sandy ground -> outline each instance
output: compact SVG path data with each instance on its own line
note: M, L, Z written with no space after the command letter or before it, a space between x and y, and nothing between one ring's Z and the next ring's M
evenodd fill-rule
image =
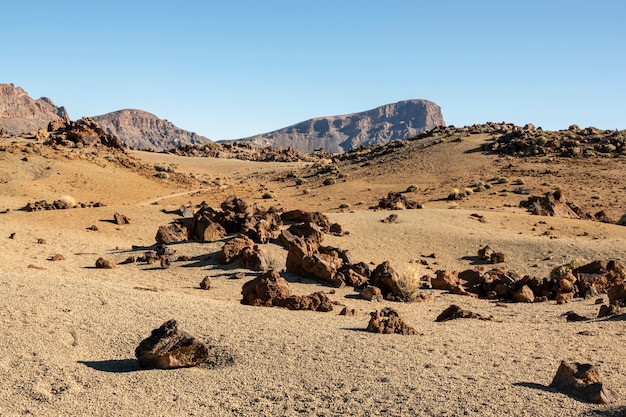
M498 306L494 302L432 291L435 301L414 304L362 301L351 288L340 288L328 297L357 311L354 317L339 316L340 306L328 313L293 311L240 305L241 286L256 274L233 265L220 266L215 255L224 242L172 244L173 249L191 259L164 269L138 264L120 265L111 271L93 268L100 255L118 263L152 245L158 226L172 221L176 215L166 213L185 200L200 201L188 190L119 172L117 177L90 171L79 161L69 165L55 159L52 171L64 179L69 169L92 187L42 179L27 181L33 170L22 171L19 184L9 174L2 187L0 206L12 209L0 215L0 317L3 326L0 338L0 416L75 416L98 415L125 416L270 416L464 416L622 416L626 411L626 368L621 352L626 340L623 317L568 324L561 315L570 310L594 318L598 312L594 298L556 306L555 302ZM327 237L323 243L348 249L356 259L377 264L388 259L396 270L418 277L442 269L474 268L476 251L486 244L507 254L506 266L531 275L546 276L552 267L576 258L625 260L626 227L584 221L535 217L514 208L486 208L401 210L398 224L379 223L390 212L363 210L329 215L351 233L342 237ZM181 370L139 370L133 349L158 326L174 317L184 329L207 344L215 356L215 363ZM609 405L587 404L548 388L561 360L598 364L606 385L617 392L617 401ZM370 312L387 306L397 309L422 336L378 335L365 332ZM28 213L14 210L25 202L53 196L70 192L78 201L106 199L107 207ZM490 321L466 319L436 324L435 317L452 303L494 319ZM287 274L294 293L305 294L330 288ZM283 269L286 253L280 245L266 244L272 266ZM131 217L131 224L121 226L111 223L115 211ZM197 288L204 276L213 276L213 287L206 292ZM18 169L5 154L3 169L10 173ZM231 279L234 272L245 272L245 280ZM63 254L65 261L49 261L54 254ZM487 222L477 222L472 213L481 213ZM170 203L163 196L180 195ZM239 170L256 169L244 164ZM86 229L96 224L97 232Z

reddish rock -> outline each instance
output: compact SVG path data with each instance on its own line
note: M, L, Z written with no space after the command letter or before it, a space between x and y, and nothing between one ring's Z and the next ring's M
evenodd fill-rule
M286 270L290 272L338 287L344 284L342 277L338 272L339 268L343 265L343 261L336 252L320 253L320 248L316 243L308 241L297 236L289 247L286 263Z
M220 224L216 222L211 220L207 216L202 216L197 219L195 223L194 236L195 240L202 242L214 242L220 240L225 237L227 233L224 227Z
M491 255L493 252L493 250L488 246L486 246L478 250L478 254L477 255L480 260L489 260L491 259Z
M555 388L560 392L564 393L580 400L598 404L605 404L615 401L615 394L603 385L599 373L598 367L590 364L571 363L566 361L562 361L549 387Z
M158 368L159 369L167 369L196 366L204 362L208 359L208 350L205 345L187 333L179 330L176 320L169 320L158 328L153 330L150 336L142 341L136 349L135 354L138 359L140 367L146 369Z
M240 256L246 247L254 248L254 243L251 239L246 236L240 236L230 240L223 246L218 255L219 259L222 264L226 264L231 263Z
M274 306L277 300L281 300L290 297L290 290L288 282L275 270L269 270L258 277L244 284L242 290L242 304L256 306Z
M620 309L620 307L619 306L615 304L611 304L607 305L604 304L600 306L599 312L597 318L601 318L611 316L619 313Z
M183 227L177 223L172 223L174 224L160 226L155 237L156 242L159 244L170 244L185 241L188 239L187 229Z
M397 272L393 269L388 261L385 261L378 265L371 274L370 279L370 283L380 289L385 299L395 300L393 299L403 300L406 296L399 286L399 282L400 278Z
M501 252L494 252L490 254L490 261L493 263L501 263L505 262L505 254Z
M533 196L521 202L520 207L526 208L531 214L536 215L560 217L566 218L579 219L580 217L570 206L562 192L563 191L555 191L554 193L543 196Z
M326 215L320 212L308 212L301 210L291 210L293 211L288 211L281 214L281 218L283 222L295 222L306 223L310 222L314 223L320 227L323 232L330 232L331 225L330 221Z
M339 314L339 315L346 316L355 316L356 312L356 310L352 308L344 307Z
M375 333L390 334L413 335L420 335L420 333L406 323L404 321L397 311L389 307L385 307L380 311L375 311L370 313L371 317L367 327L367 331Z
M276 306L285 307L291 310L306 310L326 312L333 310L333 304L325 293L321 292L317 292L310 295L301 296L293 295L282 299L276 300L275 304Z
M417 209L423 208L421 207L423 206L419 203L409 199L400 193L394 192L389 192L387 196L380 199L378 206L380 208L390 210Z

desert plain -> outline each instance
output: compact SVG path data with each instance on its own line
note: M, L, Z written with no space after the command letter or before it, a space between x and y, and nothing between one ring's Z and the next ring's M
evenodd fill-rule
M125 259L154 247L157 228L176 220L180 205L194 207L203 201L217 208L230 195L268 207L321 211L349 233L342 236L325 235L324 244L349 250L354 258L374 266L386 260L400 273L417 281L438 271L494 267L476 259L477 250L487 245L507 255L503 266L531 276L548 277L552 269L575 259L624 261L626 227L597 221L531 215L518 204L527 196L511 192L515 179L537 196L560 188L569 199L592 213L603 209L616 222L626 211L625 157L517 157L480 151L492 134L463 134L424 146L408 146L373 155L367 163L325 161L342 174L325 186L323 175L309 174L320 161L268 162L181 156L161 153L47 146L30 137L0 138L0 353L0 415L5 416L379 416L623 416L626 412L626 365L622 356L626 333L622 314L599 319L596 298L574 298L568 302L502 303L426 288L419 290L434 298L427 302L364 301L352 287L333 288L284 271L294 295L323 291L337 304L330 313L241 305L242 284L260 274L244 268L239 262L221 266L216 255L227 239L206 243L188 241L169 245L182 259L163 269L158 264L122 263ZM176 319L185 330L208 346L213 360L195 367L166 370L140 370L134 352L140 341L168 319ZM559 392L549 386L561 360L598 365L605 385L616 393L614 403L592 404ZM375 334L365 331L372 312L390 306L422 335ZM398 216L395 223L380 222L393 212L376 208L379 200L390 192L399 192L423 204L422 209L392 211ZM34 201L59 199L82 203L87 207L27 212L19 209ZM492 319L463 319L435 323L436 317L452 303ZM271 267L283 272L287 250L275 240L263 245ZM447 199L452 190L495 179L491 188L456 200ZM95 261L102 256L118 265L113 269L95 269ZM592 319L569 323L562 315L570 310ZM129 225L113 223L115 212L129 217ZM208 275L213 280L210 290L199 289L199 282ZM343 306L356 310L353 316L338 315Z

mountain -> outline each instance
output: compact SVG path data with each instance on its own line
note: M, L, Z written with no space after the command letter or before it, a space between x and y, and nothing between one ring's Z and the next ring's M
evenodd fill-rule
M312 152L316 149L322 148L327 152L340 153L361 146L383 144L396 139L406 139L439 126L445 126L440 107L431 101L415 99L403 101L378 107L372 110L344 115L315 118L275 131L242 139L260 147L289 147L302 152Z
M68 115L65 107L57 107L50 98L43 97L37 100L32 99L21 87L16 87L12 84L0 84L0 132L12 135L16 135L41 128L47 126L49 122L59 119L69 119Z
M116 136L130 147L136 149L160 151L176 148L182 145L202 145L211 142L211 140L195 133L181 129L170 122L145 111L133 109L125 109L101 115L90 117L100 125L103 130Z

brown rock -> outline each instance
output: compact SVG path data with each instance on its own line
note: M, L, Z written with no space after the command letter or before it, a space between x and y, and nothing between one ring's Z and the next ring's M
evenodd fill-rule
M52 261L61 261L67 259L61 254L55 254L49 259Z
M218 255L219 259L222 264L226 264L231 263L241 255L243 251L246 247L252 248L254 247L254 243L249 237L245 236L240 236L230 240L223 246Z
M480 260L489 260L491 259L491 255L493 252L493 250L488 246L486 246L478 250L478 254L477 255Z
M375 333L390 334L413 335L421 335L416 330L404 322L404 321L397 311L389 307L385 307L380 311L375 311L370 313L371 317L367 327L367 331Z
M380 289L378 287L370 285L366 285L363 289L360 294L363 299L370 301L382 301L383 299L382 293Z
M333 310L333 304L325 293L321 292L317 292L310 295L302 296L292 295L286 298L279 299L275 301L274 305L287 308L291 310L306 310L326 312Z
M344 307L339 314L339 315L348 316L355 316L356 312L356 310L352 308Z
M527 285L523 285L513 296L513 301L530 303L534 302L535 297L533 292Z
M288 211L281 214L281 218L283 222L295 222L306 223L310 222L314 223L319 226L322 231L326 232L330 232L331 225L330 221L326 215L320 212L308 212L300 210L291 210L293 211Z
M187 229L178 224L179 223L175 223L168 225L160 226L155 237L156 242L159 244L169 244L173 243L182 242L188 239Z
M247 268L254 271L266 271L269 267L265 250L264 250L257 245L252 246L254 247L244 247L241 253L243 267Z
M195 223L195 227L194 236L197 241L202 242L214 242L219 240L225 237L227 233L224 227L220 224L216 222L212 221L205 216L201 216Z
M505 262L505 254L501 252L494 252L490 254L490 261L493 263L501 263Z
M389 192L387 196L380 199L378 206L383 209L392 210L415 209L419 209L423 206L419 203L409 199L400 193L394 192Z
M201 282L200 281L199 287L204 290L207 290L211 288L212 279L208 276L205 276Z
M400 278L397 272L393 269L388 261L385 261L378 265L371 274L370 279L370 283L380 289L385 299L396 299L400 300L405 298L406 294L399 288L399 280Z
M124 215L119 213L115 213L114 216L114 223L119 225L123 225L130 224L130 219L126 216Z
M336 251L327 251L327 253L320 253L320 247L315 243L304 239L300 237L296 237L290 244L286 262L286 270L290 272L338 287L344 284L342 275L338 273L339 268L343 265L343 261Z
M111 269L115 268L115 264L112 262L101 257L97 259L95 264L96 268L105 269Z
M550 385L555 388L560 392L564 393L580 400L600 404L612 403L615 399L615 394L609 389L604 387L600 377L598 367L590 364L571 363L566 361L562 361Z
M274 306L276 301L290 297L290 288L288 282L275 270L269 270L258 277L244 284L242 290L242 304L256 306Z
M431 278L431 287L434 289L446 290L450 290L457 287L459 284L458 276L455 272L446 270L437 270L434 278Z
M179 330L176 320L169 320L157 329L154 329L149 337L141 341L135 352L141 368L150 368L167 369L196 366L206 361L208 357L208 350L205 345L187 333Z

